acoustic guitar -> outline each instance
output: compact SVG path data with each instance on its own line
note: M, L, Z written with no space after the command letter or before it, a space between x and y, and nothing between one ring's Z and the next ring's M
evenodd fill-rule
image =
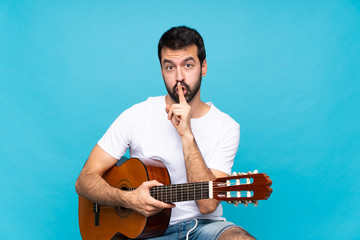
M272 192L271 186L272 182L266 174L262 173L239 173L228 177L218 178L213 181L178 184L171 185L169 174L165 166L161 161L149 160L140 160L136 158L130 158L119 162L104 174L103 178L112 186L124 190L133 191L145 181L156 180L164 184L163 186L157 186L150 188L150 195L156 199L168 203L213 198L235 204L241 203L246 205L250 203L257 205L258 200L264 200L268 198ZM81 235L84 240L134 239L148 238L162 235L167 229L171 214L171 209L165 209L158 213L150 217L146 217L133 210L120 207L101 206L80 196L79 197L79 224Z

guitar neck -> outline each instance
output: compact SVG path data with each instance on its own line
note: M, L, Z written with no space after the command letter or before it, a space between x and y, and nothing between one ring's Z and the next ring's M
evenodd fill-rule
M258 200L264 200L268 198L272 192L271 186L272 182L266 174L262 173L242 173L242 174L219 178L218 178L213 181L188 183L168 185L156 186L150 188L150 194L153 198L166 203L170 203L195 200L208 199L214 198L220 201L236 202L237 201L241 203L253 203ZM136 189L129 189L130 191Z
M212 187L213 181L207 182L199 182L179 184L169 185L157 186L150 188L150 195L156 199L168 203L195 200L206 199L212 198Z

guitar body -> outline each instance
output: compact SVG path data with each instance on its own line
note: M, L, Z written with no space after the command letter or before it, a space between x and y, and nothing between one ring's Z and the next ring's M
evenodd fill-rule
M100 207L91 201L79 196L79 225L82 239L89 240L102 240L135 238L137 239L153 237L162 235L167 228L171 214L171 209L165 209L157 214L147 218L137 212L130 209L115 207L102 206ZM144 181L156 180L166 185L170 185L170 179L167 169L161 161L148 161L131 158L119 166L115 166L105 173L103 177L110 185L123 190L139 187Z
M214 198L220 201L225 201L236 204L240 203L246 206L249 203L256 205L258 200L264 200L268 199L272 192L271 186L273 181L264 173L253 172L243 173L236 173L227 177L218 178L212 181L202 182L195 182L171 185L169 174L165 166L161 161L147 160L141 160L134 158L124 161L120 161L103 175L104 180L110 185L119 189L133 191L145 181L156 180L164 184L161 186L155 186L149 189L150 195L157 200L169 203ZM80 196L79 197L79 225L82 239L89 240L108 240L137 239L148 238L160 236L166 231L170 220L171 213L171 209L165 209L153 216L146 217L133 210L119 207L101 206Z

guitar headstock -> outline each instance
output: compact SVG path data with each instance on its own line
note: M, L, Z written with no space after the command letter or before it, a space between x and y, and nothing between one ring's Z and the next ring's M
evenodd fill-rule
M222 201L226 201L229 203L234 203L236 207L239 203L247 206L249 202L257 206L259 200L265 200L269 198L272 192L272 187L271 189L272 182L268 176L264 173L259 173L256 169L254 172L240 173L234 173L228 177L218 178L213 181L213 198Z

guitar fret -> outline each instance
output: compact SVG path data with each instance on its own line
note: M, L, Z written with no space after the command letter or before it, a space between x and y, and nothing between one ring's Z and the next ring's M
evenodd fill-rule
M163 188L161 192L162 200L164 202L166 202L166 200L164 196L164 192L165 192ZM166 187L165 186L165 188L166 188Z
M170 194L166 194L166 202L170 202L171 198L171 191ZM166 188L167 191L165 192L169 193L169 185L167 185Z
M195 195L195 183L191 183L191 197L192 195L191 200L195 200L196 196Z
M183 199L183 191L182 186L184 185L180 185L181 198L181 202Z
M185 200L189 201L190 199L190 194L188 190L187 192L188 198Z
M150 188L150 195L156 199L160 201L166 202L168 203L194 200L205 199L209 198L209 182L196 182L192 183L189 183L169 185L157 186Z

